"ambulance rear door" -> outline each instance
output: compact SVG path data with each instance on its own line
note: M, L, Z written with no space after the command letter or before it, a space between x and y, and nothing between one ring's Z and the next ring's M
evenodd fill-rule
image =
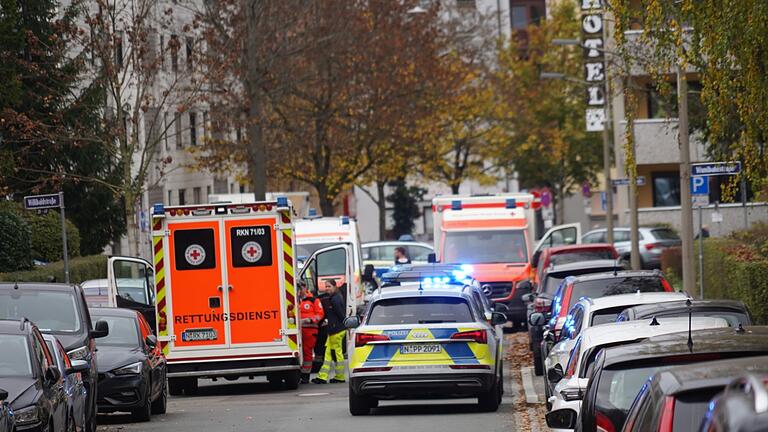
M331 279L335 280L337 285L345 287L342 293L345 299L347 316L354 314L356 310L356 305L363 303L363 293L358 284L353 284L353 275L352 266L354 261L352 245L342 244L321 249L315 252L306 262L299 277L314 292L319 294L325 292L325 281Z
M144 259L131 257L118 257L109 257L107 270L108 290L108 306L131 309L138 311L143 315L152 328L156 332L154 273L152 265Z

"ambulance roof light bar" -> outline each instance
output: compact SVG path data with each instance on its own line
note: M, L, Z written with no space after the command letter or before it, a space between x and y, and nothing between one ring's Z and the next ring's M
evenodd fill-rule
M461 210L462 208L462 204L460 200L453 200L451 203L451 210L456 211Z
M506 201L505 205L506 209L512 209L516 208L516 199L512 198L507 198Z
M276 199L276 206L280 209L285 209L289 207L288 198L287 196L278 196Z
M156 203L153 205L152 214L155 215L164 215L164 204L162 203Z
M349 216L342 216L341 219L341 224L344 225L348 225L350 224L350 220Z

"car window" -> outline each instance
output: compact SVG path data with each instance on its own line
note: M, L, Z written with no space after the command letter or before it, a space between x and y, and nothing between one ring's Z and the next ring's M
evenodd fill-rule
M608 308L595 311L592 315L590 322L590 326L616 322L619 314L625 309L632 306L630 305L626 305L613 308Z
M0 376L21 377L32 377L32 372L31 359L27 342L26 336L22 335L8 334L0 334L0 344L3 348L0 352ZM39 362L43 359L38 358Z
M10 291L0 291L0 319L18 320L25 317L34 323L42 331L55 333L59 332L66 333L76 333L82 331L81 319L77 306L74 291L45 291L30 289L21 289Z
M734 327L738 326L739 324L746 325L751 324L751 321L746 314L735 311L705 310L700 310L694 309L691 316L720 318L725 320L729 326ZM657 318L664 317L670 318L675 317L688 317L688 311L681 309L673 311L648 314L641 318L650 318L654 316L659 317Z
M581 242L589 244L596 243L604 243L605 241L605 232L599 231L600 232L595 232L586 234L583 238Z
M626 242L630 241L630 232L627 230L615 230L614 233L614 242Z
M581 344L582 338L578 337L572 349L571 354L568 360L567 366L565 370L565 377L570 378L575 374L576 370L576 366L579 362L581 354Z
M386 261L390 261L394 262L394 249L396 246L391 245L389 246L379 246L375 248L377 250L376 254L377 256L376 260Z
M596 298L606 296L639 292L664 292L664 287L660 278L656 276L618 276L616 277L579 281L574 282L570 299L570 304L566 306L570 308L582 297Z
M639 431L637 423L638 417L640 413L640 407L645 405L645 401L648 397L648 385L647 381L641 388L641 389L636 396L630 408L629 414L625 422L623 431Z
M445 233L444 260L447 263L475 264L480 263L524 263L528 262L528 255L525 236L523 230L498 230L494 231L449 231Z
M105 337L96 340L97 346L114 346L139 347L139 335L135 319L127 317L103 316L95 315L97 320L103 320L107 322L109 326L109 334Z
M426 262L428 259L428 255L433 251L426 247L420 246L416 246L412 245L407 247L410 257L412 261L422 261Z
M369 314L368 325L426 324L433 323L447 323L470 322L474 321L469 305L465 299L449 297L417 297L408 298L384 299L374 303Z
M47 370L54 362L51 354L48 350L42 337L39 333L33 331L33 349L34 357L43 372Z
M599 380L595 405L595 410L603 414L613 423L615 430L619 431L624 424L627 413L638 393L649 377L659 370L670 367L652 366L626 369L604 369Z
M320 249L334 245L336 243L314 243L312 244L297 244L296 249L296 257L299 258L306 259L310 257L314 252Z
M334 249L320 253L316 256L317 262L318 277L346 275L346 269L347 259L346 251L342 248Z
M559 277L551 275L547 275L546 280L544 287L543 293L554 294L557 289L561 283L563 279Z
M650 231L654 238L661 240L679 240L679 237L673 230L664 228L662 229L653 229Z
M559 265L592 260L610 260L614 258L613 252L608 249L595 249L593 250L588 250L568 252L559 253L554 255L550 258L550 264Z
M673 422L673 430L676 432L698 432L700 426L699 422L692 422L691 419L703 419L707 411L710 400L723 390L723 386L715 386L717 387L702 388L682 393L675 396L675 400Z

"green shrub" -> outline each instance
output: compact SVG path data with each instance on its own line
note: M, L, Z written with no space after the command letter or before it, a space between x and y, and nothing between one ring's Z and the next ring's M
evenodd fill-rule
M89 256L70 259L70 281L73 283L80 283L86 280L106 278L107 272L107 256L103 255L93 255ZM16 281L23 282L47 282L52 275L57 282L64 282L64 268L63 261L57 261L44 266L37 266L33 270L12 272L8 273L0 273L0 281L12 282Z
M63 259L62 241L61 232L61 221L60 216L57 211L51 211L44 215L38 215L30 211L25 217L31 229L32 241L32 258L46 262L55 262ZM68 220L66 221L67 231L67 237L68 253L70 257L79 256L80 248L80 236L79 231L73 223Z
M30 230L26 222L14 213L0 210L0 272L23 270L30 268L32 264Z

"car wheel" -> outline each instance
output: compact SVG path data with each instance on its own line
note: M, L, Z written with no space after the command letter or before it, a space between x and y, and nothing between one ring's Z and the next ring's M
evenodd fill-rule
M198 379L193 377L194 378L186 378L184 382L184 392L187 396L191 396L196 394L198 390Z
M350 414L354 416L367 415L369 414L373 404L370 398L356 394L350 384L349 391L349 408Z
M153 414L165 414L167 410L167 401L168 389L167 385L164 385L158 398L153 402L152 401L151 410Z
M86 423L86 432L96 432L97 427L97 423L96 419L98 410L96 402L94 397L93 405L90 412L90 417L87 418Z
M175 396L179 396L183 394L184 387L182 379L176 378L168 378L168 390L170 395Z
M478 397L478 403L479 407L482 412L493 412L497 411L500 403L499 392L499 387L500 385L497 378L489 390Z
M146 422L150 420L152 412L151 393L151 385L149 385L146 393L144 397L143 403L141 407L131 412L133 420L137 422Z
M267 380L271 389L274 390L281 390L283 386L283 380L281 375L279 374L268 374L267 376Z
M288 372L284 377L286 389L290 390L294 390L298 389L300 381L301 376L300 371Z
M543 364L542 355L540 345L538 348L534 346L533 354L533 358L534 372L536 376L542 376L544 367Z

